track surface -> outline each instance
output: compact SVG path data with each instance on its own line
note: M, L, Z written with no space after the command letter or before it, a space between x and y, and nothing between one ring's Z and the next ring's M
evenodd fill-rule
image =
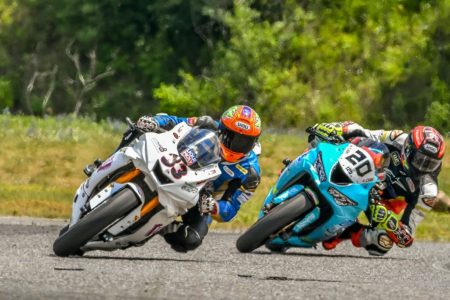
M338 246L337 250L328 252L321 249L294 249L283 255L270 253L262 248L251 254L239 254L234 246L238 234L211 232L198 250L187 254L180 254L171 250L158 235L143 247L113 252L89 252L84 257L60 258L53 255L51 245L64 222L38 219L10 218L0 218L0 299L211 299L391 299L450 299L450 244L428 243L417 243L410 249L395 249L383 258L370 257L361 249L355 249L348 242Z

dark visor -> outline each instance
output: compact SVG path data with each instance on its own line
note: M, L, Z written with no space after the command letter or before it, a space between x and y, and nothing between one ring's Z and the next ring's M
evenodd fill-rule
M441 163L441 161L437 159L432 158L420 152L416 152L411 162L412 165L418 170L425 173L429 173L434 171L438 169Z
M220 134L219 136L221 141L224 146L234 152L238 153L242 153L246 154L252 150L258 138L253 136L243 135L225 128L220 130Z

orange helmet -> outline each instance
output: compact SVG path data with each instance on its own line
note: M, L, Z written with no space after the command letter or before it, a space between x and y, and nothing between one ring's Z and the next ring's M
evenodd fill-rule
M219 127L219 136L221 147L221 154L224 160L230 162L235 162L242 158L253 149L261 133L261 121L257 113L253 109L248 106L242 105L236 105L226 110L221 117Z

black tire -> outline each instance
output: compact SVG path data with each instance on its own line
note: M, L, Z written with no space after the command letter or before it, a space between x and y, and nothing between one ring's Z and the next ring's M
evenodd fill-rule
M239 237L236 243L236 246L239 251L243 253L251 252L265 243L268 238L273 234L278 232L284 227L288 225L310 210L313 206L312 202L302 193L301 193L280 204L274 208L265 216L252 225L248 230Z
M61 234L55 241L53 245L54 253L58 256L64 256L75 255L80 252L80 248L96 235L98 234L108 226L140 204L140 202L132 190L125 188L106 201L84 217L77 223Z

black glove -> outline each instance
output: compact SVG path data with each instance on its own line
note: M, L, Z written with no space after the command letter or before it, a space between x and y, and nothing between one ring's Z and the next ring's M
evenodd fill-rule
M212 117L208 116L200 116L202 117L198 117L197 122L196 120L195 126L197 126L200 128L209 129L215 131L219 130L216 122Z

